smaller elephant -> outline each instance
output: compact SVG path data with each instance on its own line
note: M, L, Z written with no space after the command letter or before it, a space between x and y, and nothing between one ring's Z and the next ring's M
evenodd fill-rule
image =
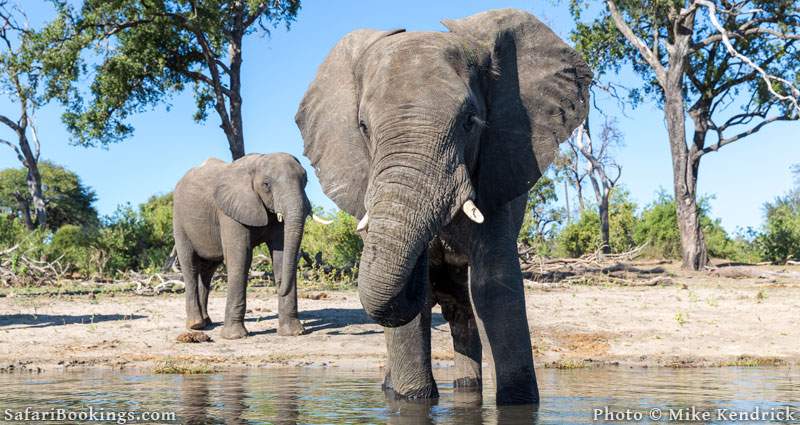
M175 187L173 223L176 248L185 284L187 328L197 330L207 328L212 322L208 315L207 305L213 273L224 260L226 266L228 289L222 337L226 339L237 339L247 335L244 319L246 308L246 286L254 247L266 242L270 252L279 296L279 335L300 335L305 330L298 318L296 280L297 261L305 220L311 211L310 203L304 191L307 181L306 172L297 159L287 153L249 154L231 163L214 158L207 159L203 164L188 171Z

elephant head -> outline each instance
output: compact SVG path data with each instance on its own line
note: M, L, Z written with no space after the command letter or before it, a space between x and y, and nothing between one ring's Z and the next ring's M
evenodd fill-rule
M527 192L553 160L557 147L588 114L588 88L593 74L577 53L531 14L516 10L493 10L459 20L443 22L450 33L359 30L346 35L329 53L301 103L295 119L304 137L305 154L312 162L325 192L342 209L361 219L360 227L368 227L359 272L359 294L367 314L384 326L401 326L416 317L425 298L420 266L428 242L458 214L464 213L476 222L515 198Z
M278 292L282 296L287 295L296 279L297 254L299 250L306 218L312 211L304 190L308 179L304 169L296 158L283 152L274 154L253 154L247 155L225 166L213 192L214 203L226 215L244 225L252 227L262 227L268 225L270 212L284 225L283 262L281 284Z

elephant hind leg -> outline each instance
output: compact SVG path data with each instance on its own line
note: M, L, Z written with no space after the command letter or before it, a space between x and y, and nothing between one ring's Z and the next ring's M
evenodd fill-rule
M175 236L175 243L181 270L185 286L186 325L188 329L196 330L205 328L206 326L203 317L199 295L198 286L198 275L200 259L194 251L189 240L182 232L178 231Z
M213 276L220 263L219 261L201 260L199 266L199 274L198 297L201 316L205 325L204 328L208 327L213 323L208 314L208 302Z
M454 380L454 388L458 391L480 391L482 387L482 347L478 329L469 299L467 283L467 266L457 266L443 265L432 270L432 279L434 283L434 291L437 301L441 305L443 316L449 323L453 341L456 376Z

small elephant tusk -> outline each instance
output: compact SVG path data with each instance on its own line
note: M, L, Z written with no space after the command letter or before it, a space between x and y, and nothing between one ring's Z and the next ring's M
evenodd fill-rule
M465 214L473 221L478 224L483 223L484 219L483 215L477 207L472 200L468 199L463 205L462 209Z
M326 220L321 218L314 214L312 214L312 219L316 222L324 225L328 225L334 222L332 221L334 220Z
M284 218L282 214L283 213L276 213L277 217L277 221L279 222L283 222L283 218Z
M365 230L368 228L369 217L369 213L367 212L359 222L357 226L356 231L360 231Z

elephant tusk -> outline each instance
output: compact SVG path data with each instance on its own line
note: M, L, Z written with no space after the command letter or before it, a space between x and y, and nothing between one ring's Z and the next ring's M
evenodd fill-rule
M483 215L477 207L472 200L468 199L463 205L462 209L465 214L473 221L478 224L483 223L484 219Z
M368 228L369 217L369 213L367 212L359 222L357 226L356 231L360 231L365 230Z
M277 221L279 222L283 222L283 217L282 213L276 213L277 217Z
M332 221L334 220L326 220L321 218L314 214L312 214L312 219L316 222L324 225L328 225L334 222Z

